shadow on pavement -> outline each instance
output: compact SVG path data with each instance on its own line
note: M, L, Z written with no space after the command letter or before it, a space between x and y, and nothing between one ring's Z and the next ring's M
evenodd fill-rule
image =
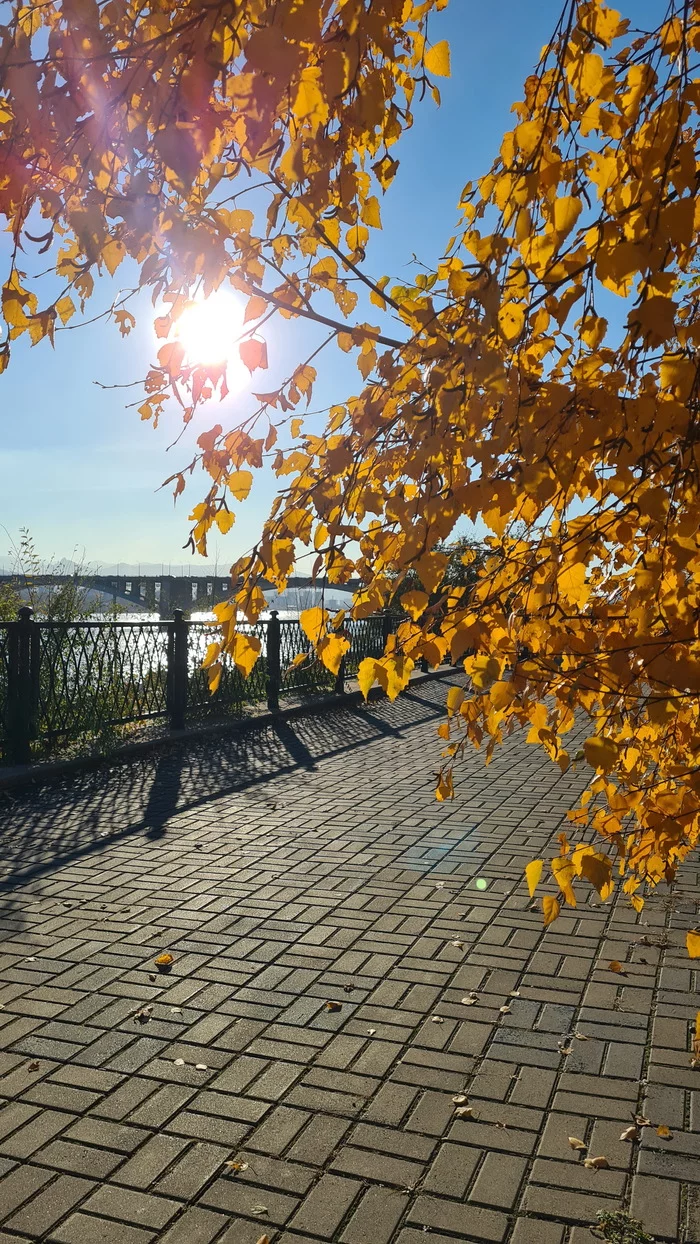
M228 793L263 784L279 776L302 768L313 773L319 761L366 746L382 737L400 738L404 730L442 716L449 679L440 679L404 693L392 704L383 700L366 707L354 705L275 724L240 735L223 735L194 743L176 745L158 755L114 767L88 771L42 789L19 794L0 793L0 858L4 870L0 882L0 894L49 874L68 863L86 858L131 836L141 834L155 842L167 837L167 824L176 814L202 807Z

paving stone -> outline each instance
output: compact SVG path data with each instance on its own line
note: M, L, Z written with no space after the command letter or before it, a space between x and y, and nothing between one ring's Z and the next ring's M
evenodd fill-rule
M137 1225L142 1225L156 1229L162 1229L178 1211L180 1204L170 1199L148 1195L142 1192L124 1188L105 1185L94 1192L84 1204L83 1209L87 1212L106 1216Z
M77 1204L86 1198L95 1187L93 1182L62 1174L46 1189L42 1191L10 1218L6 1224L8 1229L17 1231L36 1239L41 1238Z
M432 1229L447 1231L464 1239L474 1238L499 1244L505 1239L508 1226L508 1219L504 1214L476 1206L460 1204L421 1194L408 1211L408 1222L426 1226Z
M305 1199L289 1224L291 1230L297 1230L314 1235L323 1239L332 1239L345 1215L361 1188L361 1184L355 1180L342 1178L332 1174L324 1174Z
M82 1213L72 1215L49 1235L49 1240L58 1244L94 1244L98 1241L102 1244L151 1244L157 1237L153 1232L116 1221L111 1221Z

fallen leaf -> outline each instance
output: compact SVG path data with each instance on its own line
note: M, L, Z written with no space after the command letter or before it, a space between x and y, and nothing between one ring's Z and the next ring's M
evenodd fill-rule
M598 1170L599 1169L609 1169L609 1164L608 1159L604 1156L599 1156L597 1157L589 1157L584 1160L583 1164L585 1168Z
M247 1170L249 1163L231 1160L224 1162L224 1166L235 1173Z
M696 1058L700 1057L700 1011L698 1011L696 1015L694 1036L693 1041L693 1052Z
M40 1069L40 1061L33 1061L28 1064L28 1071L36 1071Z
M170 1009L170 1013L173 1014L180 1014L182 1013L182 1009L178 1007L171 1007Z
M171 969L174 962L174 957L167 951L155 958L154 963L160 973L168 973Z
M559 1047L561 1055L570 1055L573 1051L573 1046L559 1046Z
M257 1244L270 1244L269 1237L266 1235L262 1235L256 1243Z
M575 1032L574 1035L575 1039L582 1041L586 1041L590 1039L587 1035L577 1032Z
M495 1125L498 1128L503 1130L507 1130L508 1128L508 1124L504 1122L497 1121Z
M509 1014L511 1013L511 1009L509 1006L505 1005L500 1008L499 1009L499 1013L502 1014Z
M375 1035L377 1029L371 1028L366 1031L368 1031L368 1035Z
M207 1065L202 1063L199 1063L195 1065L196 1069L201 1070L206 1070L208 1069Z
M435 887L439 889L444 888L445 886L445 882L441 881L435 883Z
M473 1107L466 1105L462 1106L459 1106L455 1109L454 1114L459 1117L473 1117Z
M608 966L609 970L619 974L626 975L625 969L621 963L617 959L609 962Z
M686 937L686 947L690 958L696 958L700 957L700 929L696 928L687 932Z
M460 941L456 940L451 942L451 945L456 948L463 949L464 949L464 943Z
M620 1141L628 1141L630 1142L638 1140L640 1135L639 1129L636 1125L632 1125L623 1130L620 1136Z
M147 1024L150 1020L153 1008L150 1006L146 1006L137 1011L134 1017L136 1021L142 1024Z
M453 1103L460 1105L465 1103L468 1101L468 1097L464 1094L458 1094L452 1097Z
M261 1205L255 1205L250 1207L249 1212L255 1215L267 1215L269 1212L268 1207Z
M472 997L463 997L461 1000L462 1004L470 1006L476 1004L477 999Z
M639 1127L646 1127L651 1126L651 1122L646 1116L640 1115L635 1115L634 1118L635 1124Z
M656 1129L657 1135L661 1138L666 1139L670 1139L673 1137L673 1133L669 1127L665 1125L659 1125Z
M156 974L149 974L149 981L154 982L157 980Z
M435 1015L431 1017L432 1022L441 1024L444 1023L444 1018L436 1015Z
M341 1010L342 1006L341 1002L333 1001L327 1001L326 1004L326 1010L330 1012L337 1012Z
M185 1060L181 1058L176 1058L174 1061L174 1065L179 1066L184 1066L185 1064Z
M520 996L520 991L518 990L512 990L509 995L510 997L519 998Z
M575 1137L569 1136L568 1141L571 1148L577 1151L587 1151L587 1145L580 1139Z

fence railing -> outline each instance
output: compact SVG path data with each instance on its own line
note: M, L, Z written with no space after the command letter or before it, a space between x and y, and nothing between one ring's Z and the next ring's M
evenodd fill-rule
M0 624L0 764L24 764L43 754L57 752L78 741L105 738L127 724L163 719L174 731L202 721L240 715L244 705L264 702L275 711L283 698L343 691L346 678L354 676L363 657L381 655L388 635L395 629L398 619L387 614L345 623L351 647L337 676L333 676L317 659L297 620L280 619L274 610L269 619L246 628L261 641L261 655L247 680L225 655L222 661L222 675L217 691L211 695L202 661L208 645L216 636L216 627L204 622L187 620L178 609L172 621L135 622L119 621L34 621L30 607L23 607L15 621ZM294 660L301 652L307 656L302 664Z

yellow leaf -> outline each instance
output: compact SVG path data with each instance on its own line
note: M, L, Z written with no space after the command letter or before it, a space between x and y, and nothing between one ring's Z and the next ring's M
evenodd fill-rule
M538 859L530 862L525 869L525 875L528 887L530 897L533 897L537 886L540 881L544 864L544 859Z
M543 922L545 927L549 926L558 916L560 912L560 905L557 899L549 895L545 895L542 900L543 912L544 918Z
M226 486L237 501L244 501L248 497L253 483L253 476L251 472L247 470L237 470L230 473L226 480Z
M564 237L574 228L582 209L581 199L571 196L562 196L554 201L553 221L555 230Z
M232 654L237 669L247 678L252 670L260 654L261 648L261 642L257 637L240 632L235 635Z
M583 1164L586 1169L609 1169L609 1160L603 1155L596 1157L589 1157L584 1160Z
M484 690L501 677L502 664L496 657L476 656L465 659L464 669L471 678L474 687L480 690Z
M68 322L75 313L76 309L72 300L67 294L57 301L55 305L56 311L64 325Z
M700 958L700 930L694 929L687 932L686 937L686 947L690 958Z
M312 607L301 612L298 620L302 630L311 643L316 645L325 634L327 629L329 615L327 610L320 607Z
M435 797L439 802L443 802L454 797L453 779L451 771L443 772L441 770L435 792Z
M587 1145L580 1139L575 1137L569 1136L568 1141L571 1148L577 1151L587 1151Z
M673 1133L669 1127L665 1125L660 1125L656 1128L656 1132L659 1137L665 1139L670 1139L673 1137Z
M501 711L507 708L512 702L515 697L515 692L512 683L507 681L496 681L490 689L489 694L490 701L494 709Z
M362 660L359 665L357 676L357 680L364 698L367 699L370 690L376 680L376 662L373 658L369 657Z
M362 208L361 217L364 223L373 228L381 229L381 219L379 203L376 196L370 196L365 202Z
M465 694L462 688L456 687L451 687L447 693L446 702L448 714L451 716L460 709L465 697Z
M569 859L560 856L552 860L551 867L558 885L567 903L575 908L576 900L574 892L571 885L571 881L575 874L573 865Z
M609 962L608 969L618 974L626 975L625 969L621 963L617 959Z
M590 588L586 581L586 566L580 562L569 566L561 571L557 579L557 585L559 594L563 599L580 608L586 604L590 594Z
M417 620L422 614L429 604L429 597L425 592L417 590L405 592L400 598L400 602L402 607L409 615L413 620Z
M606 772L613 768L618 758L618 747L613 741L600 735L595 735L588 738L584 741L583 748L587 763L594 769L601 769Z
M450 77L450 51L448 41L442 40L426 51L424 59L425 68L427 72L436 76L446 77Z
M202 661L202 668L208 668L218 659L221 649L221 644L217 642L213 642L208 645L205 656Z
M525 305L511 301L500 307L498 314L498 320L500 331L507 342L514 342L520 335L524 327L526 310Z
M317 125L324 124L328 120L329 108L321 87L321 70L310 66L303 71L292 108L294 115L301 120L308 119Z
M102 258L110 274L113 275L117 268L124 258L126 254L126 250L123 243L116 240L110 240L104 247L102 251Z
M592 852L582 855L580 862L580 874L588 880L598 892L601 899L606 899L612 891L612 862L605 854Z
M329 634L321 639L318 648L319 655L323 664L332 674L338 675L343 657L350 649L350 641L346 638L333 634Z
M231 511L222 508L217 511L216 516L216 522L221 534L227 534L234 524L235 516Z

